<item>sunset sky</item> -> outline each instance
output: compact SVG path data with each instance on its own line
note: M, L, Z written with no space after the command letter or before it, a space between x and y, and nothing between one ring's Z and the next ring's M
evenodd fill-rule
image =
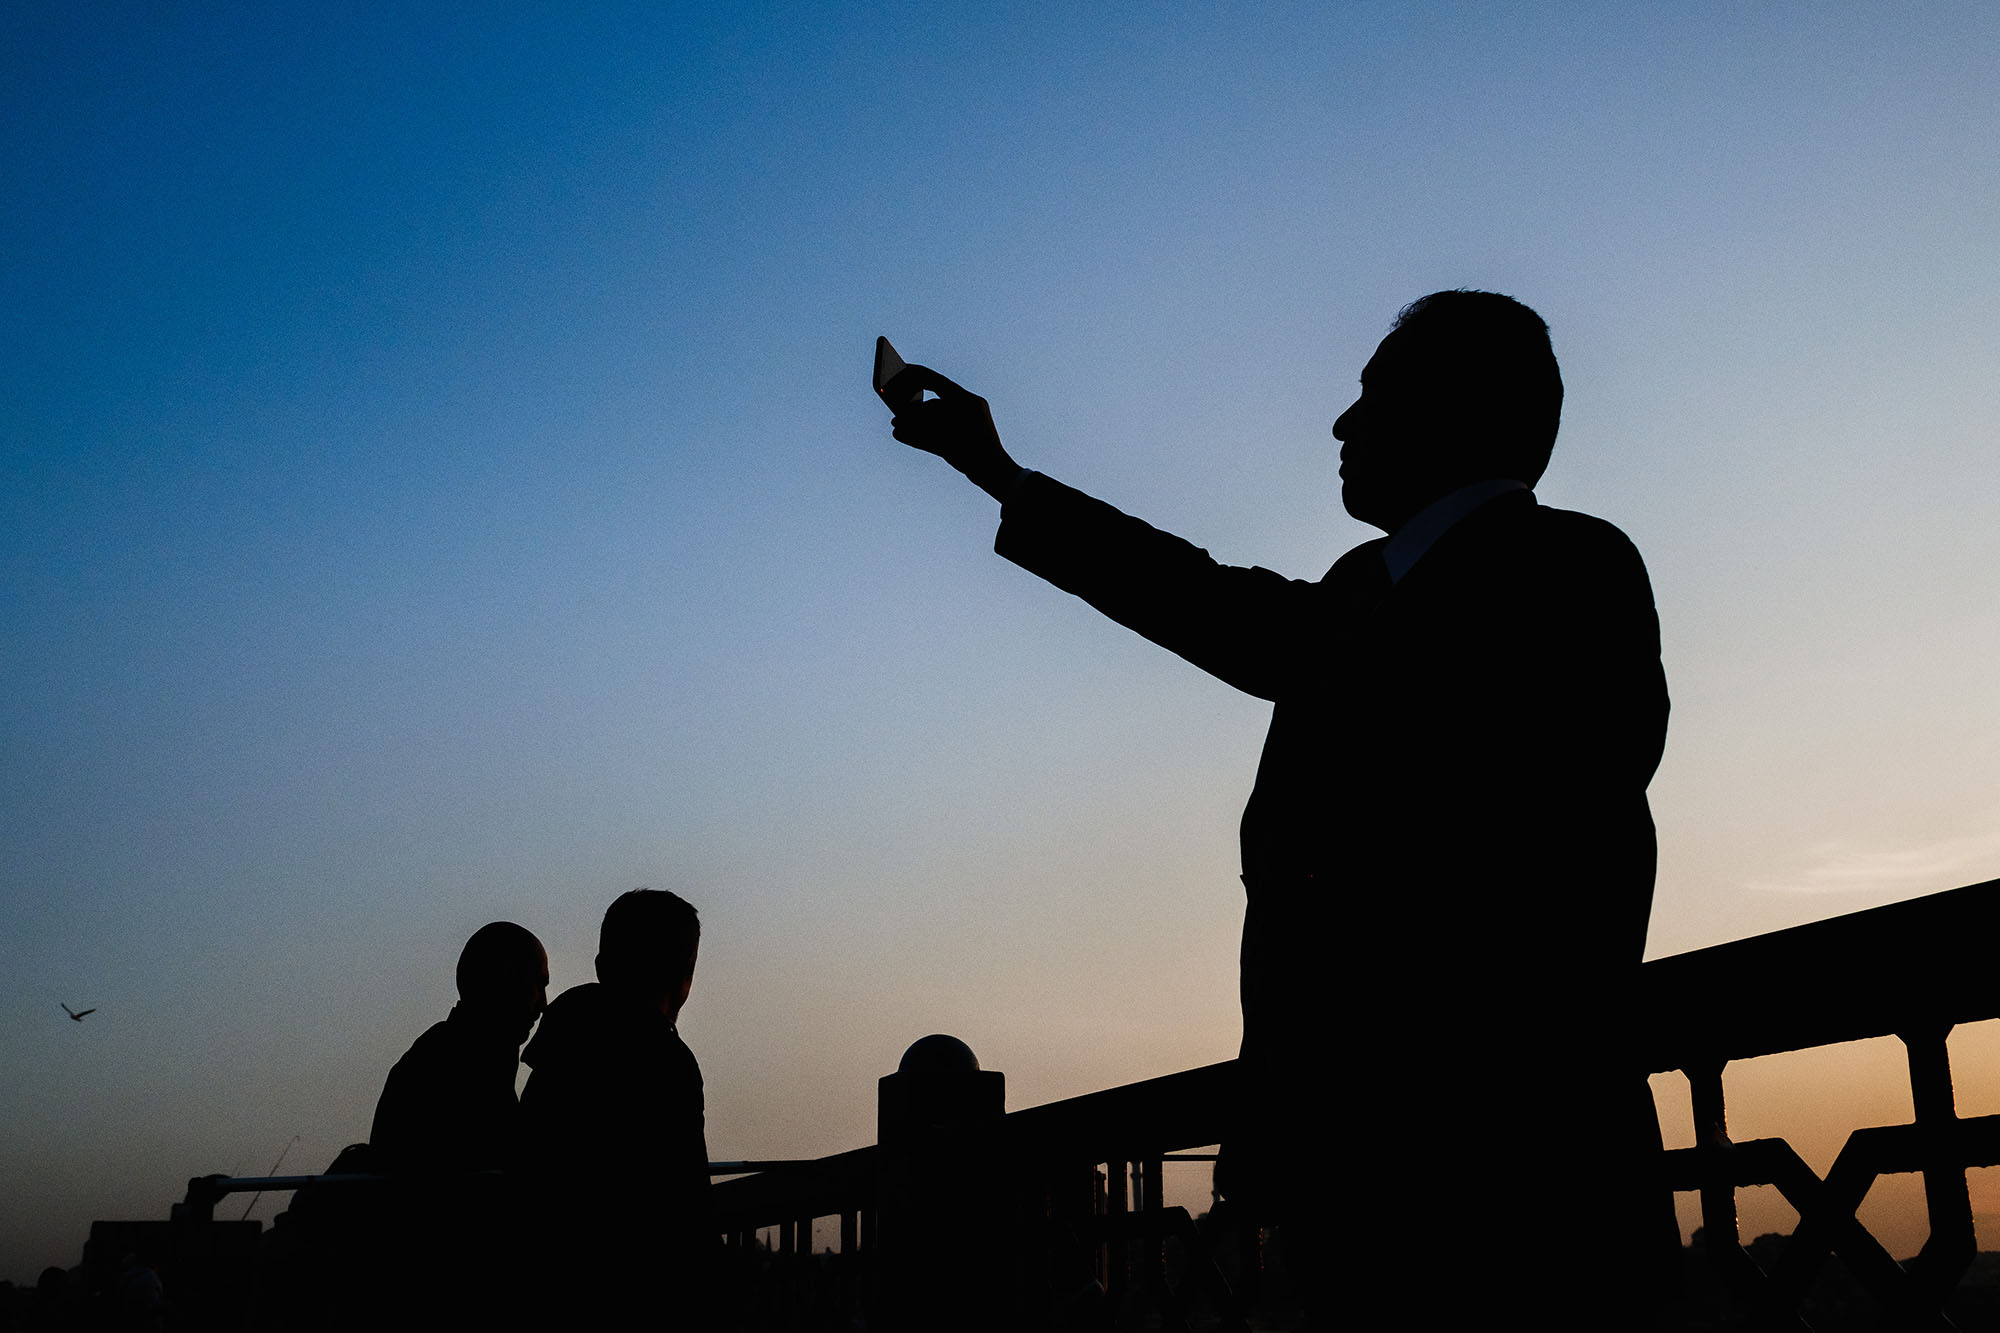
M1330 426L1399 305L1462 285L1514 293L1550 321L1568 398L1543 501L1615 521L1646 555L1660 609L1674 718L1652 797L1662 848L1651 957L2000 876L2000 10L1981 4L622 5L86 4L28 2L0 14L0 1278L76 1261L92 1217L161 1217L197 1173L312 1169L365 1135L385 1070L450 1005L457 948L483 921L517 919L548 942L556 990L588 980L603 907L634 885L676 889L703 910L701 966L681 1028L704 1066L714 1157L813 1156L873 1141L875 1082L926 1032L965 1038L1019 1107L1231 1057L1236 1045L1236 829L1269 712L991 554L997 507L940 464L895 444L867 379L876 334L987 396L1016 457L1239 562L1313 578L1370 531L1341 513ZM1733 1128L1793 1136L1822 1170L1848 1128L1909 1115L1890 1052L1857 1047L1741 1073ZM2000 1041L1974 1031L1959 1044L1960 1111L2000 1112ZM1871 1208L1898 1255L1923 1236L1892 1188ZM2000 1249L2000 1184L1979 1178L1982 1242ZM1473 1236L1489 1209L1471 1192L1451 1216Z

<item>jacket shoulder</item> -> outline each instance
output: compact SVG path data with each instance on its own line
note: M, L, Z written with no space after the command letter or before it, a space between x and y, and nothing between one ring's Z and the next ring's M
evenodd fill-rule
M1544 505L1524 494L1516 504L1497 501L1462 521L1465 554L1488 558L1512 553L1522 559L1580 571L1595 569L1644 573L1643 562L1633 541L1617 525L1595 515ZM1456 528L1439 540L1439 547L1458 547Z
M1529 511L1537 522L1552 535L1579 542L1592 542L1637 550L1628 535L1613 523L1595 515L1538 504Z

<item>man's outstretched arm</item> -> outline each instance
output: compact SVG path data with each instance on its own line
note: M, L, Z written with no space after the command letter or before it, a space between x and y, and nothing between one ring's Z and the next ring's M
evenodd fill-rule
M1258 697L1275 700L1289 691L1297 675L1323 662L1335 624L1322 586L1291 580L1265 569L1232 567L1216 562L1206 551L1039 474L1027 472L1004 450L986 401L925 366L910 365L892 382L900 388L933 391L937 399L905 407L893 420L894 438L945 459L1005 506L995 551L1088 603L1112 619L1234 686Z

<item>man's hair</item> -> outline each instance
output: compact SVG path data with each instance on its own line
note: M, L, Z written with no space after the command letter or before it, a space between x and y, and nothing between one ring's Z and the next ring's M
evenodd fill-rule
M699 915L694 907L670 891L637 888L619 896L607 910L602 922L596 968L601 982L651 991L670 991L690 974L700 935Z
M514 922L496 921L481 927L468 939L460 954L456 969L456 986L461 999L476 1001L517 988L524 979L538 979L544 956L541 941L531 932Z
M1547 324L1535 311L1510 297L1487 291L1458 289L1434 292L1404 306L1391 328L1437 379L1436 389L1450 409L1463 416L1463 438L1480 441L1481 461L1492 461L1498 474L1535 484L1547 466L1559 426L1563 387Z

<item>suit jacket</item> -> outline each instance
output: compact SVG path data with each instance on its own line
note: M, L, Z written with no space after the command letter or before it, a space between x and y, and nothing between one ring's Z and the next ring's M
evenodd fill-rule
M1272 722L1240 830L1247 901L1242 960L1243 1064L1277 1117L1321 1114L1325 1100L1299 1091L1330 1060L1349 1070L1355 1100L1397 1105L1380 1119L1431 1133L1470 1084L1553 1077L1610 1054L1619 996L1641 959L1653 884L1656 840L1644 791L1661 756L1668 708L1652 594L1639 554L1618 529L1594 517L1543 507L1525 490L1490 499L1449 528L1393 588L1380 559L1385 538L1356 546L1315 583L1218 563L1202 550L1036 473L1006 501L995 550L1230 684L1274 703ZM1281 1140L1313 1132L1302 1119L1279 1131Z

